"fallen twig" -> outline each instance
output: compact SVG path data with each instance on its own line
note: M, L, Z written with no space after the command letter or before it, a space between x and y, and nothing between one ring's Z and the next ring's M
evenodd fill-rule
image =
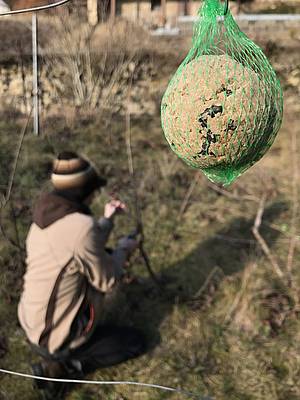
M212 269L212 270L207 277L205 281L199 290L193 295L192 300L196 300L200 298L203 293L204 293L212 279L215 275L217 272L221 272L223 276L224 274L224 273L222 269L220 267L216 266Z
M177 221L179 221L183 215L186 210L188 204L191 196L201 176L201 172L199 171L197 171L192 182L191 182L190 186L187 191L181 205L177 219Z
M245 292L249 282L251 276L257 265L256 263L252 263L249 267L244 270L244 272L242 280L241 288L235 297L225 317L224 322L226 324L227 324L231 321L232 317L232 316L236 310Z
M256 216L252 230L254 236L261 247L266 256L269 260L277 276L282 279L284 275L269 247L264 239L261 235L259 231L262 221L262 217L264 212L265 206L265 202L267 197L265 192L260 201Z
M259 198L255 196L251 195L238 195L234 193L228 191L209 181L206 182L206 183L208 187L215 191L216 192L225 196L226 197L237 200L245 200L250 201L259 202Z

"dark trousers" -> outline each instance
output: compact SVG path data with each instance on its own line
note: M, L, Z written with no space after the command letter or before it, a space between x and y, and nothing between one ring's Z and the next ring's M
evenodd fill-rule
M38 346L33 345L34 350L40 354L43 358L54 361L59 361L65 363L72 360L77 360L81 362L82 368L84 373L89 373L96 369L116 365L129 359L134 358L144 353L146 349L145 339L141 332L134 328L110 325L99 325L95 330L88 342L76 349L64 348L54 354L50 354L44 349Z
M94 332L90 340L79 348L70 352L70 358L73 359L79 360L82 364L84 372L89 372L97 368L106 367L118 364L127 360L138 356L145 352L146 346L143 335L136 329L129 327L121 327L110 325L99 325Z

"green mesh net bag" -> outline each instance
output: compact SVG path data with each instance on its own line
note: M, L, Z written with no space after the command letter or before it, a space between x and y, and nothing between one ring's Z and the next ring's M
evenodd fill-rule
M199 18L194 27L194 35L191 49L171 80L163 97L161 107L162 126L167 140L174 152L190 166L201 169L208 178L214 182L226 185L231 183L264 155L273 142L281 124L283 107L282 92L279 81L271 65L261 49L246 36L239 28L226 5L218 0L204 0L199 11Z

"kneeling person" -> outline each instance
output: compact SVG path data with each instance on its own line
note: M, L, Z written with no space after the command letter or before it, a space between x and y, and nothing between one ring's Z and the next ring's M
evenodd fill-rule
M88 206L95 191L107 182L99 176L87 160L71 152L64 152L54 161L51 179L54 188L52 192L42 194L34 208L33 219L26 242L27 258L27 266L24 278L24 285L18 309L19 320L32 346L46 361L35 368L37 374L56 377L64 375L75 366L83 370L116 364L144 352L144 343L142 335L133 328L99 325L101 318L106 294L113 290L122 277L126 261L137 246L136 240L125 238L120 240L115 250L107 252L105 247L110 233L113 227L113 219L117 212L125 207L121 202L114 200L106 204L103 218L98 221L92 216Z

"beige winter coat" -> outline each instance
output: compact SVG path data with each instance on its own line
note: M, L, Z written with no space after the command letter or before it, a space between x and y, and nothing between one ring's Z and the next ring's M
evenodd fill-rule
M42 230L35 222L31 226L26 242L27 252L27 269L24 278L24 286L18 309L19 320L30 342L45 348L51 353L59 349L69 335L72 323L76 317L83 303L93 303L96 322L101 313L101 306L105 293L110 292L122 274L122 267L125 263L126 251L122 249L117 249L110 255L105 250L105 245L113 225L110 220L104 218L97 222L92 216L74 212L59 219ZM76 339L71 343L70 347L77 347L85 341L91 332Z

